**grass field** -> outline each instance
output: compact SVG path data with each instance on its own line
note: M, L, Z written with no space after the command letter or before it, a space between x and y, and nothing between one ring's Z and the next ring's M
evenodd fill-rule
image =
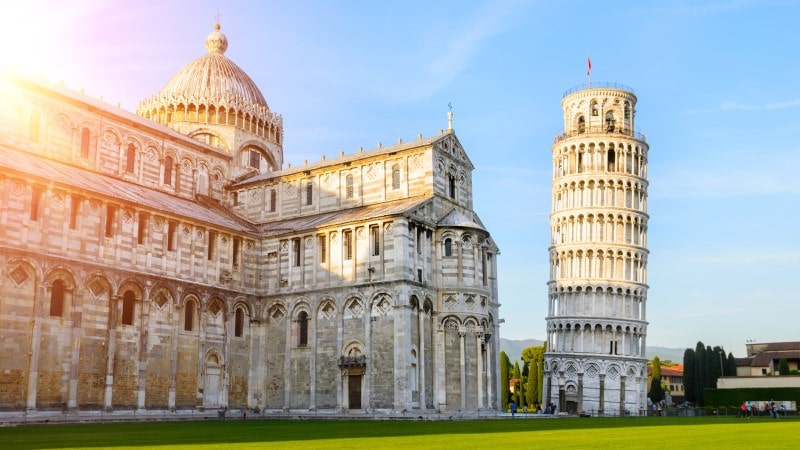
M661 418L580 418L461 421L333 420L267 420L51 425L0 428L0 449L82 448L149 448L172 449L291 448L315 449L414 448L439 448L443 449L496 448L622 448L628 449L649 448L692 449L713 448L798 448L800 437L800 418L786 418L775 420L764 418L743 419L715 417L665 417Z

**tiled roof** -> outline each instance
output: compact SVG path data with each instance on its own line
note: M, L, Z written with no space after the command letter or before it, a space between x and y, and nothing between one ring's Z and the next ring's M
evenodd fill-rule
M270 172L258 174L246 179L240 180L233 184L232 188L236 188L259 182L306 171L310 171L322 168L326 166L333 166L339 164L343 164L371 157L387 155L394 152L430 145L438 140L442 139L447 135L438 135L433 137L423 138L386 147L381 147L370 150L310 163Z
M370 219L374 219L408 213L414 210L426 202L431 200L432 196L424 196L405 199L349 209L317 214L261 224L259 229L263 237L268 237L294 233L301 231L311 230Z
M793 350L791 351L765 351L754 356L750 365L752 367L762 367L769 366L773 361L783 359L790 359L795 360L800 359L800 350Z
M766 351L782 351L793 350L800 351L800 342L776 342L774 343L767 343Z
M29 177L37 177L64 186L69 186L86 192L140 206L156 211L162 211L167 214L242 232L253 233L255 230L253 226L212 202L199 203L110 176L52 160L44 157L2 146L0 150L0 168L7 173L16 172Z

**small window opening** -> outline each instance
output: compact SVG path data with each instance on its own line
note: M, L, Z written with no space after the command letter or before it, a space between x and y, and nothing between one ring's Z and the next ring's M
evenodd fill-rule
M63 280L57 280L53 282L51 287L50 310L50 317L60 317L63 315L65 292L65 288Z
M123 296L122 314L121 321L122 325L133 325L134 321L135 303L135 295L133 291L127 290Z
M308 315L305 311L301 311L298 316L298 347L306 347L308 344Z

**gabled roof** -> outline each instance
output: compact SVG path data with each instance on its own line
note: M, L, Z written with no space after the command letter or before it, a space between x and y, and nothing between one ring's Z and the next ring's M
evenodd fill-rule
M273 221L262 224L258 227L263 237L271 237L286 234L292 234L302 231L306 231L370 219L401 215L408 215L431 200L432 196L423 196L364 206L343 210L339 210L277 221Z
M85 192L141 206L154 211L159 211L179 217L183 217L223 228L250 233L255 231L253 226L212 202L199 203L107 175L52 160L45 157L14 149L6 146L0 146L0 168L7 173L17 173L23 176L41 178L43 183L49 183L76 188Z
M386 147L381 147L370 150L342 156L275 171L258 174L246 179L240 180L232 184L230 188L234 189L258 182L269 180L307 171L312 171L323 168L327 166L333 166L341 164L351 163L358 160L371 158L405 150L431 145L449 135L439 135L434 137L423 138Z

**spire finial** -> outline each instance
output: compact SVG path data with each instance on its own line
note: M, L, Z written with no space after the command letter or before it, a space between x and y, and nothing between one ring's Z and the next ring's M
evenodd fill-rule
M448 118L448 127L447 129L448 133L452 132L453 130L453 107L451 103L448 103L448 107L449 109L447 114Z
M214 26L214 30L207 36L205 44L206 44L206 48L209 54L223 54L227 50L228 44L226 36L220 31L221 26L220 25L219 20L222 15L217 12L216 18L216 22Z

